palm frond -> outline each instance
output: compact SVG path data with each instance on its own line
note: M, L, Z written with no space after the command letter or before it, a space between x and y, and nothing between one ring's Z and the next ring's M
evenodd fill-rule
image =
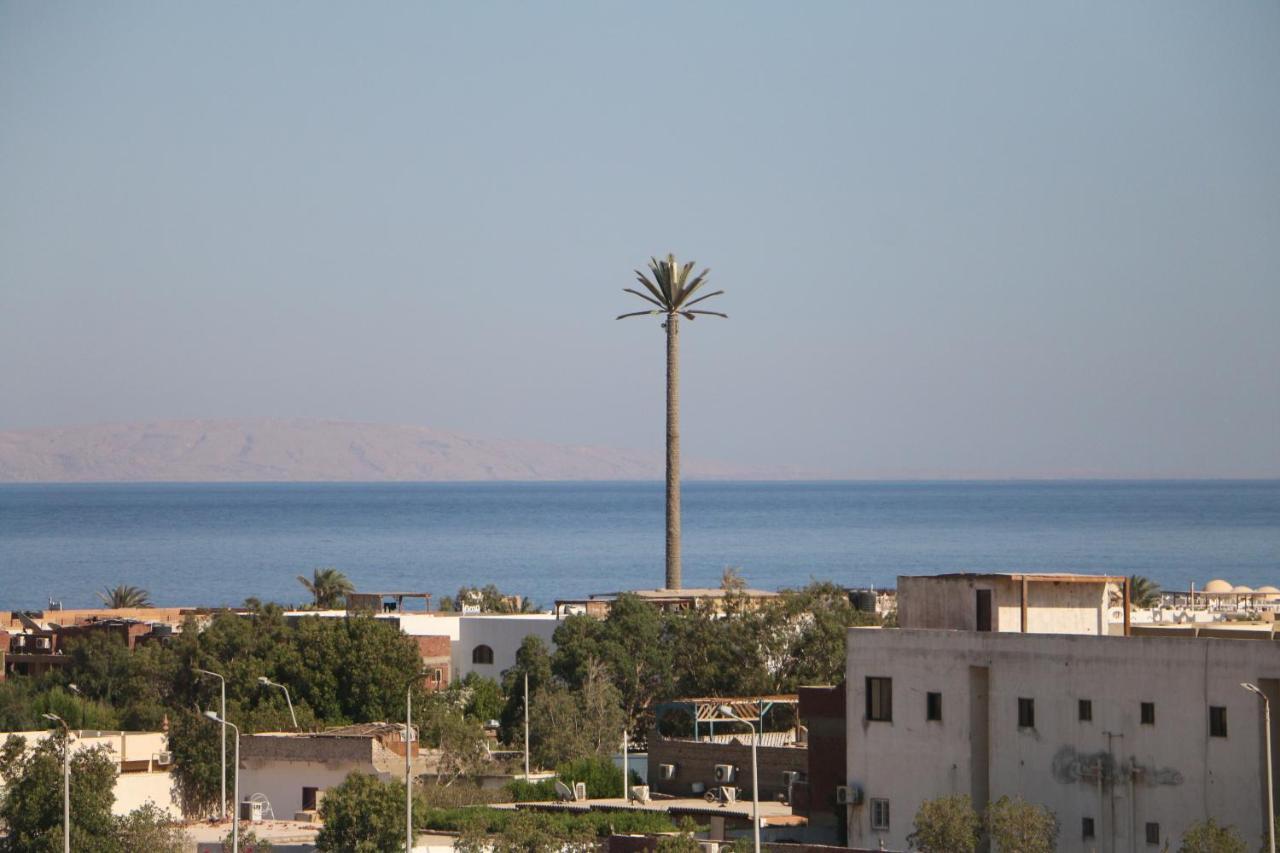
M711 315L728 319L728 315L724 313L705 310L689 311L686 313L697 315Z
M650 310L648 311L643 311L628 313L622 315L618 315L615 319L623 319L628 317L643 316L650 316L659 315L666 312L655 310Z
M623 288L624 292L628 292L638 296L656 306L665 310L666 307L660 302L638 291L631 288Z
M725 290L718 290L689 301L684 303L681 307L686 309L700 302L718 295L724 294Z
M663 295L656 285L649 280L644 274L637 270L636 273L638 279L653 295L658 304L662 304Z

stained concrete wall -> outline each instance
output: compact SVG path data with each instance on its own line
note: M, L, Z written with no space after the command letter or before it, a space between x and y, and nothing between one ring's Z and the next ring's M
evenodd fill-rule
M1118 851L1145 849L1145 824L1156 823L1173 848L1190 822L1210 817L1234 826L1251 844L1262 835L1265 811L1262 703L1239 683L1260 681L1280 703L1280 654L1270 641L1128 637L1062 636L853 628L848 632L848 784L862 786L868 805L850 808L850 845L904 848L914 815L924 800L960 792L981 799L984 786L991 802L1008 793L1051 808L1061 824L1059 851ZM893 720L882 722L865 719L865 684L868 676L893 678ZM871 798L890 800L890 829L883 833L870 830ZM1228 737L1209 737L1209 706L1227 708ZM1035 727L1019 728L1018 699L1034 699ZM942 693L942 721L926 721L926 692ZM1155 725L1141 724L1141 703L1155 702ZM1092 721L1078 720L1079 699L1092 700ZM1094 820L1096 840L1082 839L1082 818ZM985 670L988 690L985 700L973 694ZM1101 790L1095 774L1103 768Z
M751 749L748 735L742 735L745 744L730 744L666 738L653 731L650 735L648 761L650 787L656 792L689 797L694 782L699 782L708 790L716 786L715 764L729 764L738 767L734 785L742 789L743 798L751 798ZM808 750L802 746L774 747L761 746L757 749L758 773L762 799L774 799L787 792L783 780L783 771L808 772ZM662 781L658 768L662 764L673 764L676 773L672 780Z
M992 591L992 631L1021 632L1022 582L1011 577L996 575L962 575L964 576L898 577L898 626L910 629L959 630L977 630L977 590ZM1120 584L1101 581L1096 583L1033 581L1027 583L1028 633L1107 634L1109 622L1108 601L1112 593L1120 593Z

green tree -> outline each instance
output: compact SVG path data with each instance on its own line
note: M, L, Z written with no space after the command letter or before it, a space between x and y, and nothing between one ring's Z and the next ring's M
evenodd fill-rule
M405 787L401 781L382 782L372 775L353 772L338 786L326 792L319 809L324 826L316 838L316 847L323 853L385 853L404 849L405 834L404 817Z
M63 849L63 752L67 745L65 734L60 731L29 749L23 737L11 736L0 750L0 820L8 829L7 849L27 853L56 853ZM72 849L86 853L117 853L116 825L112 814L116 769L106 747L71 750L71 799Z
M925 801L915 816L912 833L907 838L913 848L924 853L973 853L978 844L981 828L981 819L973 808L969 795L953 795Z
M682 584L681 558L679 403L679 321L682 316L692 322L698 315L712 315L727 318L727 314L692 307L725 291L717 291L693 298L708 279L708 269L690 279L695 261L680 266L670 253L665 260L651 259L649 267L652 278L637 270L635 275L648 294L629 288L623 289L654 305L652 309L619 315L617 319L636 316L662 316L666 337L666 404L666 589L680 589Z
M307 590L312 595L314 604L319 609L333 609L342 605L347 595L355 590L352 582L338 569L330 567L314 569L312 579L301 575L296 578Z
M1191 824L1183 834L1178 853L1246 853L1248 847L1233 827L1220 825L1212 818Z
M174 821L162 810L153 803L149 802L125 816L117 819L116 836L122 851L146 851L150 853L186 853L193 845L179 824Z
M97 595L107 608L117 609L138 608L148 608L152 607L147 590L135 586L120 584L113 588L107 587Z
M502 738L509 743L522 742L523 736L525 693L525 675L528 675L529 697L551 684L553 679L551 654L545 642L539 637L531 635L524 638L516 653L516 665L502 673L502 689L507 698L500 716Z
M656 850L660 853L701 853L702 847L695 838L698 828L688 816L682 818L677 834L662 837L657 843Z
M1158 583L1144 576L1132 575L1129 579L1131 606L1140 609L1148 609L1156 607L1160 603L1161 589Z
M1052 811L1044 807L1025 802L1021 797L1011 798L1003 796L987 808L987 830L999 853L1053 853L1056 849L1058 830L1057 820Z
M611 755L620 746L625 720L621 706L621 698L602 665L592 660L587 663L587 673L581 688L575 691L556 683L541 689L531 697L530 720L531 759L541 767L553 767L584 756Z
M501 685L493 679L482 676L475 672L471 672L460 682L456 682L461 702L461 706L466 716L483 723L500 718L504 710L505 699Z
M222 768L220 728L218 724L193 711L175 711L170 720L168 745L173 757L172 779L174 793L184 814L190 817L205 816L217 811L222 790L219 778ZM233 746L231 733L228 733L228 745L226 791L230 794L234 786L232 759Z

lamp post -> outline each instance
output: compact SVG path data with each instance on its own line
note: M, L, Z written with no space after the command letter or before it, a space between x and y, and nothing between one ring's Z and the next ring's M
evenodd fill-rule
M628 732L624 727L623 736L623 764L622 768L624 777L623 782L623 793L624 805L630 803L629 790L629 741Z
M60 724L64 729L65 737L63 761L64 767L64 779L63 794L64 804L63 847L64 853L71 853L70 835L71 829L70 812L70 730L68 725L62 717L51 713L43 713L43 717L48 720Z
M1273 779L1271 753L1271 731L1269 698L1257 685L1250 683L1240 683L1243 688L1258 695L1264 703L1264 723L1267 781L1267 798L1268 836L1270 853L1276 853L1276 840L1275 840Z
M752 795L753 809L752 813L753 833L753 848L756 853L760 853L760 833L757 758L757 745L759 738L759 730L756 724L733 713L732 708L728 705L721 705L718 710L722 715L747 725L751 728L753 734L751 746L752 766Z
M234 760L233 793L236 810L239 808L238 784L239 778L239 752L240 730L236 726L214 712L210 710L205 712L206 717L221 724L224 729L229 726L235 731ZM238 838L239 816L237 812L233 817L233 853L239 853Z
M425 676L425 672L419 672L405 682L406 698L406 712L404 744L405 748L406 823L406 853L411 853L414 845L412 786L411 742L412 724L412 690L415 682L420 682Z
M220 801L221 805L220 813L222 821L226 819L227 800L226 795L226 729L224 726L221 730L221 797ZM217 673L202 669L193 670L199 675L204 675L220 679L220 716L225 719L226 715L226 684L225 677Z
M274 687L281 689L284 692L295 731L300 731L293 708L289 692L286 686L272 681L263 675L258 678L259 685Z

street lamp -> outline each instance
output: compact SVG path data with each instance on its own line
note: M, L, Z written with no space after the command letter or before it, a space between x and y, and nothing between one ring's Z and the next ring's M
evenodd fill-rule
M238 784L239 780L239 752L240 730L235 726L212 710L204 711L206 717L222 725L225 733L225 728L229 726L235 731L234 762L233 791L233 797L236 809L239 808ZM239 816L237 812L233 817L233 853L239 853L238 838Z
M1274 804L1271 751L1271 731L1269 698L1257 685L1250 683L1240 683L1243 688L1259 696L1264 704L1264 719L1267 785L1267 805L1269 847L1270 853L1276 853L1274 814L1275 808Z
M64 788L63 792L64 806L63 847L64 853L71 853L70 834L71 829L70 816L70 730L68 725L62 717L51 713L45 713L41 715L49 721L59 723L63 728L65 733L64 754L63 758L64 770Z
M259 684L278 688L284 692L295 731L300 731L293 708L289 692L286 686L272 681L263 675L258 678Z
M226 734L226 730L224 726L221 730L221 808L220 812L222 821L226 819ZM194 670L198 675L204 675L220 679L220 714L224 719L226 716L226 681L224 676L214 672L198 668Z
M751 728L753 735L751 745L752 767L752 790L753 810L752 814L754 851L760 853L760 832L757 761L757 745L759 738L759 730L757 725L748 720L737 716L728 704L718 706L720 714L747 725Z
M412 690L415 683L420 682L425 676L426 672L420 672L405 681L406 697L406 717L404 743L405 751L406 820L406 853L411 853L413 849L414 835L413 825L412 792L411 736L412 728Z

